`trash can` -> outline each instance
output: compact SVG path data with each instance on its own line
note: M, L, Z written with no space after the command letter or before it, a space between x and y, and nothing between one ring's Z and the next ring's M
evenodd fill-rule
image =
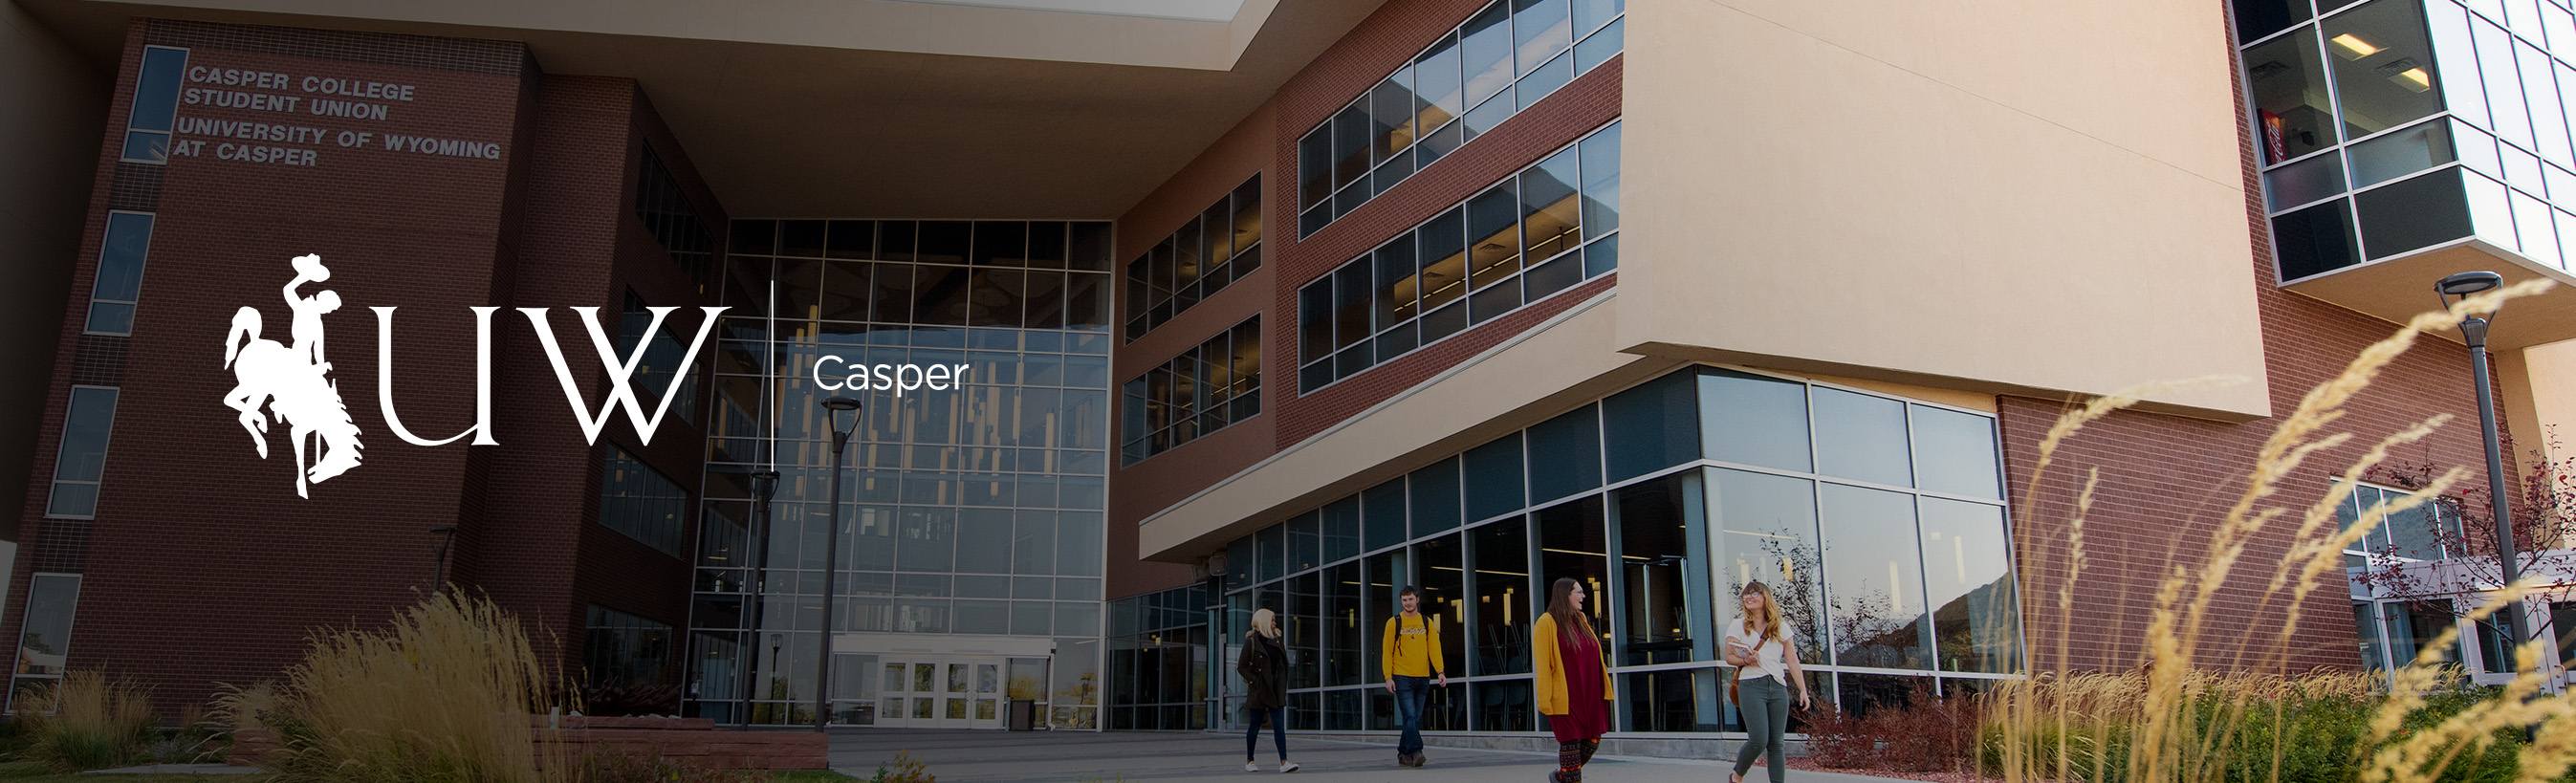
M1033 731L1035 725L1036 701L1031 699L1011 699L1008 705L1008 731Z

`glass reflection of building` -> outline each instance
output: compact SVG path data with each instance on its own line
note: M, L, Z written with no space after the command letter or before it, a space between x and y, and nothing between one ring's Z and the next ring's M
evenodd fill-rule
M1937 692L1977 691L2023 667L2022 637L1993 414L1795 379L1702 367L1679 370L1313 509L1232 542L1223 559L1221 609L1196 615L1162 611L1198 588L1118 601L1113 614L1138 618L1112 631L1118 671L1232 661L1255 608L1278 610L1291 654L1290 727L1328 731L1395 730L1393 702L1381 683L1377 636L1403 585L1416 585L1441 632L1451 682L1425 711L1429 731L1545 732L1532 700L1529 630L1550 583L1562 576L1585 582L1618 686L1615 731L1635 734L1741 732L1740 720L1722 695L1728 676L1716 643L1738 612L1733 597L1747 581L1766 581L1776 590L1819 701L1862 712L1919 688ZM1207 727L1179 705L1187 678L1166 674L1170 687L1112 677L1111 728ZM1240 727L1242 681L1220 668L1217 724ZM1166 651L1168 639L1221 639L1221 650L1195 658Z
M688 638L687 713L727 722L810 723L826 581L834 595L829 688L835 722L863 725L1001 728L1011 700L1036 701L1042 720L1060 728L1096 728L1101 665L1104 478L1108 464L1110 225L1101 221L738 220L733 223L720 296L727 307L716 355L696 592ZM967 365L966 380L954 391L828 391L815 388L814 363L836 355L847 365ZM864 399L846 457L837 575L824 572L831 420L816 402L835 393ZM754 504L753 472L774 467L779 473L766 532Z
M2235 11L2250 114L2283 283L2468 239L2559 269L2567 269L2568 245L2576 238L2576 159L2568 113L2576 104L2576 15L2556 0L2238 0Z

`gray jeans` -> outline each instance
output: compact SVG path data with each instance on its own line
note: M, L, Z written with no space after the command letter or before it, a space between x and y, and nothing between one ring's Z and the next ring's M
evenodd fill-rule
M1740 776L1749 771L1757 754L1767 759L1769 778L1772 783L1785 783L1786 771L1783 744L1792 697L1787 686L1774 676L1740 680L1737 689L1741 698L1739 705L1749 737L1739 751L1734 767L1734 773Z

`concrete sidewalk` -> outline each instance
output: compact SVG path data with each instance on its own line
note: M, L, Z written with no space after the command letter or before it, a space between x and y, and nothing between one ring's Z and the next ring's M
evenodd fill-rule
M1258 776L1242 771L1242 738L1193 732L1007 732L885 729L857 729L833 733L829 762L834 770L864 779L901 750L927 761L927 771L943 783L1061 783L1230 779L1245 781L1276 775L1276 758L1268 737L1263 737ZM1295 781L1386 781L1390 783L1539 783L1554 767L1554 754L1429 747L1430 764L1420 769L1395 766L1392 746L1291 737L1290 758L1302 766ZM1601 783L1724 783L1728 770L1726 762L1601 756L1586 768L1585 781ZM1790 770L1791 783L1891 783L1889 778ZM1750 781L1765 781L1758 767Z

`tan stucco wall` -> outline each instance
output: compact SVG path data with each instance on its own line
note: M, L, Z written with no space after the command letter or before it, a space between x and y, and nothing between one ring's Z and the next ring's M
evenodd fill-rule
M8 0L0 0L0 119L0 182L0 336L0 366L14 369L0 373L0 508L20 508L29 484L38 418L44 407L45 391L62 315L99 147L109 81L56 35ZM0 538L16 539L14 529L0 529Z
M1621 347L1647 353L1974 390L2049 395L2104 393L2151 381L2231 374L2249 382L2164 395L2148 407L2235 420L2269 414L2257 318L2223 12L2213 4L1911 3L1852 0L1738 0L1631 5L1627 49Z
M2576 460L2576 341L2566 341L2496 354L2499 395L2511 434L2516 441L2515 458L2526 460L2545 449L2546 457L2554 461ZM2525 461L2521 469L2527 472L2532 466ZM2552 437L2556 439L2555 448L2549 448Z

